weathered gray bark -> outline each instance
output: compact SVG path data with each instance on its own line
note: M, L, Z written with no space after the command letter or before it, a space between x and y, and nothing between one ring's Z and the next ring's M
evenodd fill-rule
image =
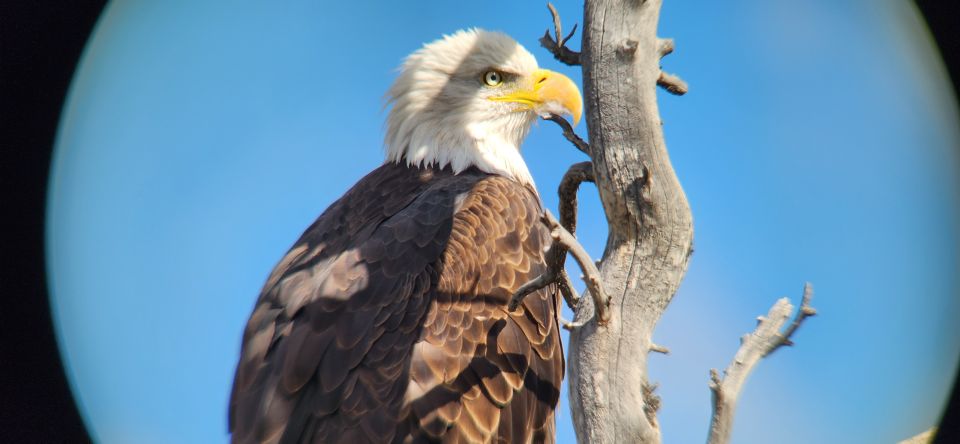
M905 440L899 442L898 444L926 444L934 442L936 435L937 426L932 428L915 436Z
M776 302L765 317L758 317L758 324L753 332L741 337L741 344L733 359L726 369L722 378L715 369L711 369L711 377L710 388L712 392L713 411L707 444L725 444L730 442L734 414L738 397L747 378L760 360L785 345L792 345L791 337L807 317L814 316L817 311L810 306L812 295L812 288L808 282L804 288L801 305L793 321L787 328L782 329L794 308L787 298L782 298Z
M656 88L661 76L659 61L665 47L656 35L661 0L586 0L584 16L582 62L586 113L594 174L609 225L609 234L600 269L603 283L610 298L610 320L604 323L592 321L572 331L569 358L571 406L579 443L660 443L660 433L655 414L658 401L652 394L647 379L647 356L651 349L653 328L672 298L686 270L693 237L690 207L671 165L665 145L656 99ZM578 318L588 319L593 311L591 298L583 298Z
M554 37L548 31L540 41L562 63L582 65L589 145L574 134L568 122L558 116L548 117L564 128L564 135L579 149L590 155L592 162L571 166L560 187L561 222L546 216L555 238L549 254L551 271L521 287L510 304L515 308L526 293L551 283L557 284L575 310L575 321L563 323L572 332L568 361L571 410L579 443L661 443L656 414L660 402L647 378L647 356L649 352L669 353L667 349L652 343L652 332L684 276L692 249L692 214L666 151L656 99L656 86L679 96L689 89L681 79L660 70L659 59L673 51L673 40L656 38L656 29L662 0L586 0L582 52L578 53L564 46L573 34L563 37L558 11L548 4L554 19ZM813 291L806 285L802 304L792 325L780 331L793 307L786 298L779 300L752 334L747 335L723 379L712 369L713 412L708 444L726 444L730 438L736 401L745 380L759 360L783 345L791 345L790 337L805 319L817 313L808 303ZM581 181L593 181L597 185L609 226L607 245L598 272L572 234L576 224L576 191ZM567 252L573 254L584 272L590 297L577 297L562 266Z

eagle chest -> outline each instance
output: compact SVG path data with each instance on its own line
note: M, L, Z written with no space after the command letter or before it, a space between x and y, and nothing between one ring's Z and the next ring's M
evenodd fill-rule
M424 171L388 164L361 181L312 225L270 277L247 328L231 400L230 419L234 442L519 442L553 440L553 416L564 368L556 319L557 295L552 287L530 294L517 312L506 312L507 301L518 287L544 271L543 248L550 239L539 220L540 206L535 194L512 180L471 171L455 176L447 170Z

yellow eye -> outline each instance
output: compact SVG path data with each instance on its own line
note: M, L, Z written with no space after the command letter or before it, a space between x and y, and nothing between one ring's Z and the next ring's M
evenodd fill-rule
M483 79L485 84L489 86L497 86L503 82L503 77L501 73L497 71L489 71L484 74Z

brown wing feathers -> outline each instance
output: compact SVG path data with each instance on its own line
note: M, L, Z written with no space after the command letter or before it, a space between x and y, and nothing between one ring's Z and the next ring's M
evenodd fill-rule
M549 238L538 221L540 209L536 196L515 182L473 170L454 176L448 171L385 165L364 178L312 225L271 274L247 327L230 403L230 426L234 442L540 442L553 440L553 410L558 399L563 367L556 317L556 290L535 292L526 298L523 311L506 313L506 303L515 288L543 271L542 250Z

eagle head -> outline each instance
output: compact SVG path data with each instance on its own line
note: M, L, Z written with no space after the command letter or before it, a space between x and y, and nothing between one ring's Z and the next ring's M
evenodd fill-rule
M513 39L503 33L472 29L459 31L427 44L406 58L400 69L399 75L387 93L388 102L391 106L388 116L385 142L388 162L405 162L409 165L451 167L455 174L474 166L485 172L507 176L532 185L532 178L518 150L528 131L539 115L554 114L569 114L578 123L583 104L580 93L573 80L559 73L539 68L535 57Z

